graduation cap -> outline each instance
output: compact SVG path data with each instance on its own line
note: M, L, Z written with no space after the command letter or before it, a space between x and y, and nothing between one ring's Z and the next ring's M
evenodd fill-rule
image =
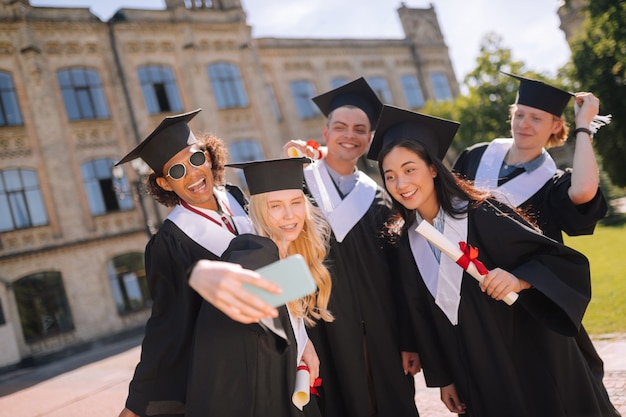
M317 96L312 99L323 114L327 117L331 112L340 107L350 105L357 107L364 111L370 122L371 130L375 129L379 114L382 108L383 104L375 93L363 77L362 77L342 86Z
M391 106L385 105L381 113L376 131L372 140L367 157L373 160L377 160L380 152L387 143L404 139L412 140L423 144L431 156L443 159L460 125L458 122L443 119Z
M254 195L278 190L297 189L302 189L303 183L303 164L312 163L311 159L303 157L297 158L287 158L268 160L262 160L239 163L235 163L227 164L228 167L239 168L243 169L244 174L250 195Z
M163 167L171 158L184 148L197 142L196 138L187 123L196 116L202 109L197 109L187 113L171 116L164 118L154 131L115 165L119 165L128 162L137 158L141 158L159 175L162 173Z
M574 94L557 88L540 81L527 78L518 75L502 72L504 74L514 78L520 81L516 102L516 104L524 105L545 111L559 117L561 117L569 101Z

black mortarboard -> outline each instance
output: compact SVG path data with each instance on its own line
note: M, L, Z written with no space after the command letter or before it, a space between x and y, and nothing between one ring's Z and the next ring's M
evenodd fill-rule
M196 138L187 123L196 116L202 109L198 109L187 113L171 116L164 118L154 131L115 165L119 165L128 162L137 158L142 158L159 176L162 172L163 166L175 155L183 149L196 142Z
M250 195L254 195L273 191L291 189L302 189L303 185L303 164L312 163L311 159L303 157L297 158L287 158L268 160L264 160L227 164L228 167L239 168L243 169L244 174Z
M574 94L549 85L543 82L523 77L518 75L502 72L504 74L512 77L520 81L516 102L516 104L524 105L548 112L558 117L561 117L569 101Z
M323 114L327 116L336 109L343 106L350 105L357 107L365 112L370 122L371 130L375 129L379 115L383 105L376 94L363 77L362 77L342 86L317 96L312 99Z
M381 113L377 128L371 143L367 157L376 161L383 146L392 141L407 139L422 143L432 156L442 160L446 153L460 125L458 122L443 119L391 106L385 105Z

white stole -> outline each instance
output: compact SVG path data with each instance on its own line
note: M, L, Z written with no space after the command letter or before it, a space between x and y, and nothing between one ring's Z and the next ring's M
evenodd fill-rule
M190 238L202 246L210 252L221 257L235 235L225 228L218 225L210 221L203 221L199 223L199 215L178 204L169 214L166 218L174 223ZM231 194L214 188L213 192L222 207L228 209L233 215L233 221L238 229L239 234L248 233L253 233L252 225L243 208ZM219 219L222 217L215 211L209 210L194 206L194 209L205 213L210 217Z
M190 238L202 246L210 252L221 257L235 236L228 229L210 221L205 221L198 225L199 215L179 205L177 205L170 213L167 218L174 223ZM213 192L222 208L232 214L232 218L239 234L254 233L252 224L243 208L235 198L229 193L224 190L219 190L215 188ZM277 319L266 318L259 321L261 325L283 339L287 339L285 332L280 325ZM194 209L203 212L212 218L220 219L222 217L215 211L209 210L194 206Z
M531 172L525 172L510 180L498 187L499 172L505 157L507 153L513 144L513 139L509 138L498 138L489 143L481 159L477 170L474 184L476 188L483 190L491 191L499 201L518 207L532 196L556 173L557 169L555 162L547 152L543 151L545 154L545 158L541 166Z
M414 223L408 230L409 244L420 274L430 293L435 298L435 302L444 313L453 326L458 324L458 313L461 297L461 286L464 270L453 260L442 253L440 263L438 263L426 239L415 231L417 224ZM459 219L444 214L444 236L454 242L467 242L467 215Z
M377 186L376 182L363 173L359 171L357 182L353 190L343 199L341 197L334 184L324 161L323 160L309 164L304 170L304 174L309 191L323 212L334 233L337 242L341 243L345 237L350 231L366 213L374 200Z

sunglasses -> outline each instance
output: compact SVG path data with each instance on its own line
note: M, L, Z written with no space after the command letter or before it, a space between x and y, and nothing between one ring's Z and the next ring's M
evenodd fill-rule
M183 178L186 174L186 165L182 163L178 163L173 165L169 168L166 175L174 180L179 180ZM206 155L204 151L195 151L189 158L189 164L197 168L203 166L206 162Z

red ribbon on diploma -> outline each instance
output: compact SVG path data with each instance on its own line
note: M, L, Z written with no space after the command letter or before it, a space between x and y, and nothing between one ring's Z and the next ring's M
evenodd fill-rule
M319 392L317 388L321 386L322 382L322 379L318 377L318 378L315 379L313 386L310 387L310 393L319 397L320 396Z
M314 380L314 384L310 388L310 393L315 395L318 396L320 395L318 389L322 384L322 379L319 377ZM308 371L309 373L309 368L305 365L300 365L297 367L297 371L304 370Z
M469 245L464 242L459 242L459 246L463 254L460 258L456 260L456 263L464 269L466 271L471 261L476 267L476 268L481 275L485 275L489 272L482 262L478 261L478 248L473 247Z
M311 146L312 148L317 150L320 146L320 145L317 141L313 140L309 140L306 142L306 146Z

